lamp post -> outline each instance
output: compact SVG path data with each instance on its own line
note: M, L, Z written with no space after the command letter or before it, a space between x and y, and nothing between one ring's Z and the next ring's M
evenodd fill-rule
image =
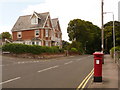
M113 17L113 41L114 53L114 60L116 64L115 55L115 26L114 17L114 13L112 12L104 12L104 14L111 13Z

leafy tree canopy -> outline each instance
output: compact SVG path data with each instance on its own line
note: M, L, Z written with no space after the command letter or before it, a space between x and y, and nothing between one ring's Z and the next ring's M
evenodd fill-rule
M64 50L68 50L68 46L71 44L68 42L63 40L62 43L62 47Z
M11 39L11 34L8 32L4 32L0 35L2 35L2 39L6 39L4 38L8 39Z
M104 25L105 39L105 49L108 53L109 51L113 46L113 21L111 21L109 22ZM116 46L120 46L120 22L116 21L115 22L115 34L116 42Z
M89 50L87 51L91 53L94 52L96 50L100 50L100 46L101 40L100 41L101 36L101 32L99 27L95 25L92 24L92 22L86 21L79 19L73 19L75 20L71 20L68 25L67 29L68 37L69 35L69 40L72 41L76 40L78 42L82 43L82 46L83 48L86 47L86 42L88 42L87 45L87 47L90 47L86 50Z
M2 34L0 34L0 39L2 39Z

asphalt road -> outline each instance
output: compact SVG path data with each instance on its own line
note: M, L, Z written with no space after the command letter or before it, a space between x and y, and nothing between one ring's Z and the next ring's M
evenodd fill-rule
M1 84L3 88L77 88L79 85L83 80L91 71L93 68L93 56L91 55L79 55L81 56L76 56L62 57L54 59L44 60L38 60L30 59L16 58L3 56L2 59L2 64L0 64L0 66L2 69L2 82L0 82L0 86Z

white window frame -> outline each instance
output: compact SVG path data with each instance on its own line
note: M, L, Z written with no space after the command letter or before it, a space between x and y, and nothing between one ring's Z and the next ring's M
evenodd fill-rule
M45 31L45 37L48 37L49 35L49 30L47 28Z
M36 45L41 45L40 44L39 41L36 41ZM37 43L38 43L39 44L37 44Z
M47 21L46 26L49 27L50 27L50 25L49 21Z
M36 45L35 44L35 42L33 41L32 41L32 45ZM33 43L34 43L34 44L33 44Z
M35 30L35 36L35 37L39 37L40 36L40 30ZM37 33L38 31L39 35L36 35L37 34L36 31Z
M60 34L58 32L58 38L60 38Z
M22 38L22 32L17 32L17 38L18 38ZM20 37L19 36L20 34Z
M30 41L28 45L31 45L32 41L31 43Z
M31 20L31 24L38 24L38 18L36 17L32 17Z
M45 41L45 46L49 46L49 42L47 41Z
M39 43L40 47L42 44L40 40Z

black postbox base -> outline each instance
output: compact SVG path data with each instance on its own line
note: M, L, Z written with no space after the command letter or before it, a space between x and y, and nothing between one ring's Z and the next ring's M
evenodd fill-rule
M102 82L102 77L95 77L94 75L94 82Z

